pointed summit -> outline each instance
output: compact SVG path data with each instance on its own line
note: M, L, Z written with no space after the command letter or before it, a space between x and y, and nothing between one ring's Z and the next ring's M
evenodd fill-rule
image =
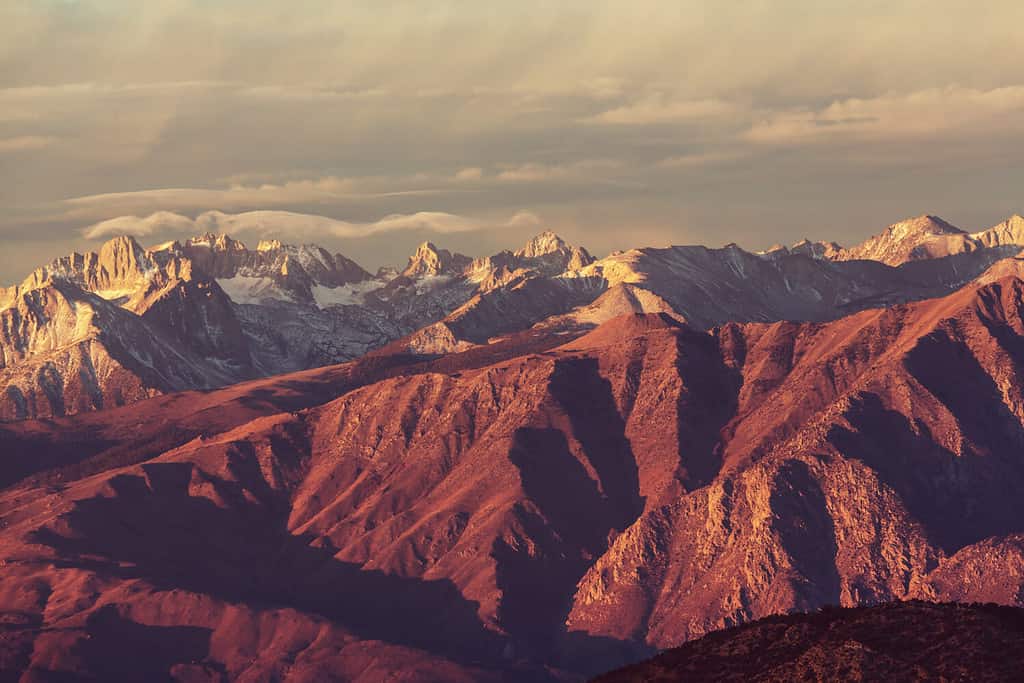
M561 251L569 247L567 243L558 235L552 231L547 230L538 234L528 241L524 247L515 252L515 256L530 258L541 256L551 253Z
M942 219L932 215L922 215L892 224L879 234L837 256L837 260L874 260L893 266L897 266L912 260L940 257L972 250L974 246L970 236L966 232Z
M917 235L946 235L965 234L963 230L951 224L939 217L931 215L924 215L901 221L889 226L886 230L895 240Z
M464 255L437 248L432 242L427 241L421 244L409 259L408 264L401 275L413 278L446 274L454 274L461 273L464 268L470 264L472 260Z
M130 281L143 276L145 272L152 268L152 263L147 257L144 249L134 238L128 235L123 235L112 239L102 245L98 254L98 265L103 278L109 281L105 284Z
M591 263L595 260L584 248L570 245L553 231L547 230L533 237L524 247L514 252L514 257L525 266L535 268L547 274L579 269Z

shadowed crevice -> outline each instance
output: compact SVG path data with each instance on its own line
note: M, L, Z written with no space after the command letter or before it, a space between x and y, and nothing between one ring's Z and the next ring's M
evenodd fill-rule
M806 609L822 605L840 604L841 580L836 566L837 544L834 524L827 508L825 497L818 482L811 473L806 463L798 460L790 460L781 464L774 478L769 504L774 514L773 528L777 531L780 542L790 559L792 568L801 580L794 586L798 599L795 608Z
M710 484L722 469L723 430L736 413L742 377L739 371L725 365L715 339L709 335L684 332L678 336L676 369L682 382L682 386L677 405L678 453L682 483L688 492Z
M618 517L614 527L621 531L634 521L643 510L644 500L640 494L638 465L629 441L625 435L625 423L618 410L610 382L600 375L597 358L579 358L556 361L549 388L551 394L569 417L574 436L582 447L583 453L598 476L601 489L609 504L617 511Z
M1024 476L1017 465L1005 457L959 456L940 445L924 423L918 419L912 424L903 414L885 407L880 398L872 393L862 393L855 397L845 415L851 427L833 426L827 438L843 456L860 460L876 472L880 479L897 493L912 516L921 522L931 541L950 554L965 546L994 535L1004 535L1024 530L1024 499L1018 494L1024 487Z

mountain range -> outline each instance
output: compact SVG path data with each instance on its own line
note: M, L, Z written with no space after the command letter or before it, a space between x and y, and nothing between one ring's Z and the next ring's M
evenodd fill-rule
M266 242L252 252L225 237L207 237L145 249L126 237L109 242L98 255L64 258L5 293L4 359L11 418L0 424L0 613L0 678L115 680L573 681L596 675L733 626L773 615L910 600L1024 605L1024 302L1019 217L973 235L926 216L893 226L858 248L806 242L754 254L733 246L629 250L598 259L546 232L520 250L474 260L424 244L401 272L369 275L341 256ZM344 326L347 316L381 325L354 360L330 365L286 353L319 334L313 320ZM308 332L273 354L264 346L290 324ZM296 370L275 375L270 358L287 359ZM146 383L169 372L177 386ZM89 358L95 382L80 378Z
M520 249L474 259L424 242L401 269L382 269L374 276L348 258L313 245L295 246L264 240L253 250L228 236L211 234L144 248L130 236L113 238L95 253L73 254L36 269L19 285L0 290L0 385L0 419L47 417L101 409L175 391L221 387L239 381L344 362L388 345L419 355L441 355L535 327L571 332L583 330L626 312L662 312L703 330L729 321L830 320L859 310L943 295L984 274L990 266L1024 249L1024 219L1017 215L986 231L969 234L935 217L925 216L895 224L861 245L847 249L831 243L803 242L754 254L731 244L723 248L683 247L630 249L596 260L582 247L571 246L552 232L542 232Z

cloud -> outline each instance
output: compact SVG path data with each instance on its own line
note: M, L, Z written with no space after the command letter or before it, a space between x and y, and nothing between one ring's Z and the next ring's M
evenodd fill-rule
M455 175L456 181L465 182L480 181L483 176L483 169L479 167L470 167L459 170Z
M501 170L487 174L482 167L467 167L456 172L420 173L398 177L376 176L350 177L329 176L273 182L253 183L261 179L294 176L297 172L237 174L223 180L232 183L226 188L160 188L79 196L61 200L63 210L56 217L62 220L94 220L115 214L128 216L155 215L169 211L202 211L212 209L226 211L273 207L294 207L312 204L342 206L352 203L373 201L382 204L401 199L424 197L453 196L466 192L481 192L508 183L524 183L591 180L610 170L619 168L622 164L613 160L587 160L563 165L532 163L498 166Z
M654 94L627 105L602 112L584 119L584 123L609 125L638 126L679 123L722 118L734 116L740 109L733 103L715 98L692 100L673 100L662 94Z
M156 233L166 233L187 234L196 229L196 221L184 216L169 211L160 211L143 218L136 216L122 216L106 220L89 226L82 231L83 236L88 239L100 239L118 235L147 236Z
M620 168L622 164L615 160L586 160L569 164L560 164L552 165L534 162L506 167L495 176L497 180L503 182L525 183L546 182L571 179L580 179L596 175L601 172Z
M658 161L656 165L661 168L689 168L729 162L745 157L745 153L737 150L709 151L668 157Z
M986 90L952 87L927 89L903 94L889 94L871 98L853 98L835 101L823 108L790 110L769 114L754 124L744 136L749 141L762 144L814 144L849 141L917 141L929 138L972 137L989 136L995 131L1005 133L1024 130L1024 86L1015 86Z
M260 206L275 206L320 203L335 203L341 200L361 200L421 196L428 196L440 192L440 188L418 187L400 187L403 182L413 183L413 179L390 179L381 177L349 178L327 176L319 178L253 185L234 185L224 188L165 188L87 195L66 199L61 203L67 208L66 219L86 218L92 215L122 211L138 214L148 211L177 210L199 210L215 207L222 209L239 209Z
M234 214L212 211L203 212L194 219L173 212L161 211L142 217L127 215L105 220L86 227L81 233L88 239L102 239L117 235L149 236L157 234L183 236L210 232L237 235L249 233L261 236L274 236L290 239L309 239L319 237L356 238L400 231L422 231L444 234L462 233L503 227L522 228L540 225L540 219L530 212L518 212L506 221L494 221L443 212L426 211L409 214L393 214L371 222L350 222L322 216L284 211L261 210Z
M27 135L7 138L0 138L0 153L42 149L53 145L58 139L50 136L39 136Z

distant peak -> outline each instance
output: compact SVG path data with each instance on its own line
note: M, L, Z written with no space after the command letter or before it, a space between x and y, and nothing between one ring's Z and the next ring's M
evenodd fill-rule
M207 247L215 251L241 251L246 249L245 245L225 234L221 234L210 232L205 233L205 234L189 238L184 245L191 247Z
M260 252L273 251L283 249L283 243L276 239L271 240L260 240L257 246L257 251Z
M791 254L807 256L815 259L824 260L829 260L842 251L842 247L835 242L813 241L807 238L804 238L793 244L787 251Z
M140 246L134 236L127 234L122 235L118 235L108 240L103 246L112 246L129 245L134 248Z
M401 274L410 277L433 276L443 274L453 274L459 272L471 262L470 258L458 253L453 253L445 249L440 249L429 240L419 245L413 255L409 258L408 265Z
M549 230L545 230L529 240L523 249L519 250L519 255L525 257L533 257L540 256L564 250L568 247L567 243L557 234Z
M963 230L934 215L922 215L889 225L887 231L895 236L930 235L963 234Z
M113 258L119 258L123 256L127 256L133 259L141 258L145 251L133 236L129 235L119 235L109 240L102 245L99 252L102 259Z
M576 270L590 264L594 259L584 248L570 245L556 233L550 230L545 230L530 239L524 247L514 252L513 256L517 259L524 259L537 262L529 264L531 268L539 266L541 261L546 263L541 269L570 270Z

